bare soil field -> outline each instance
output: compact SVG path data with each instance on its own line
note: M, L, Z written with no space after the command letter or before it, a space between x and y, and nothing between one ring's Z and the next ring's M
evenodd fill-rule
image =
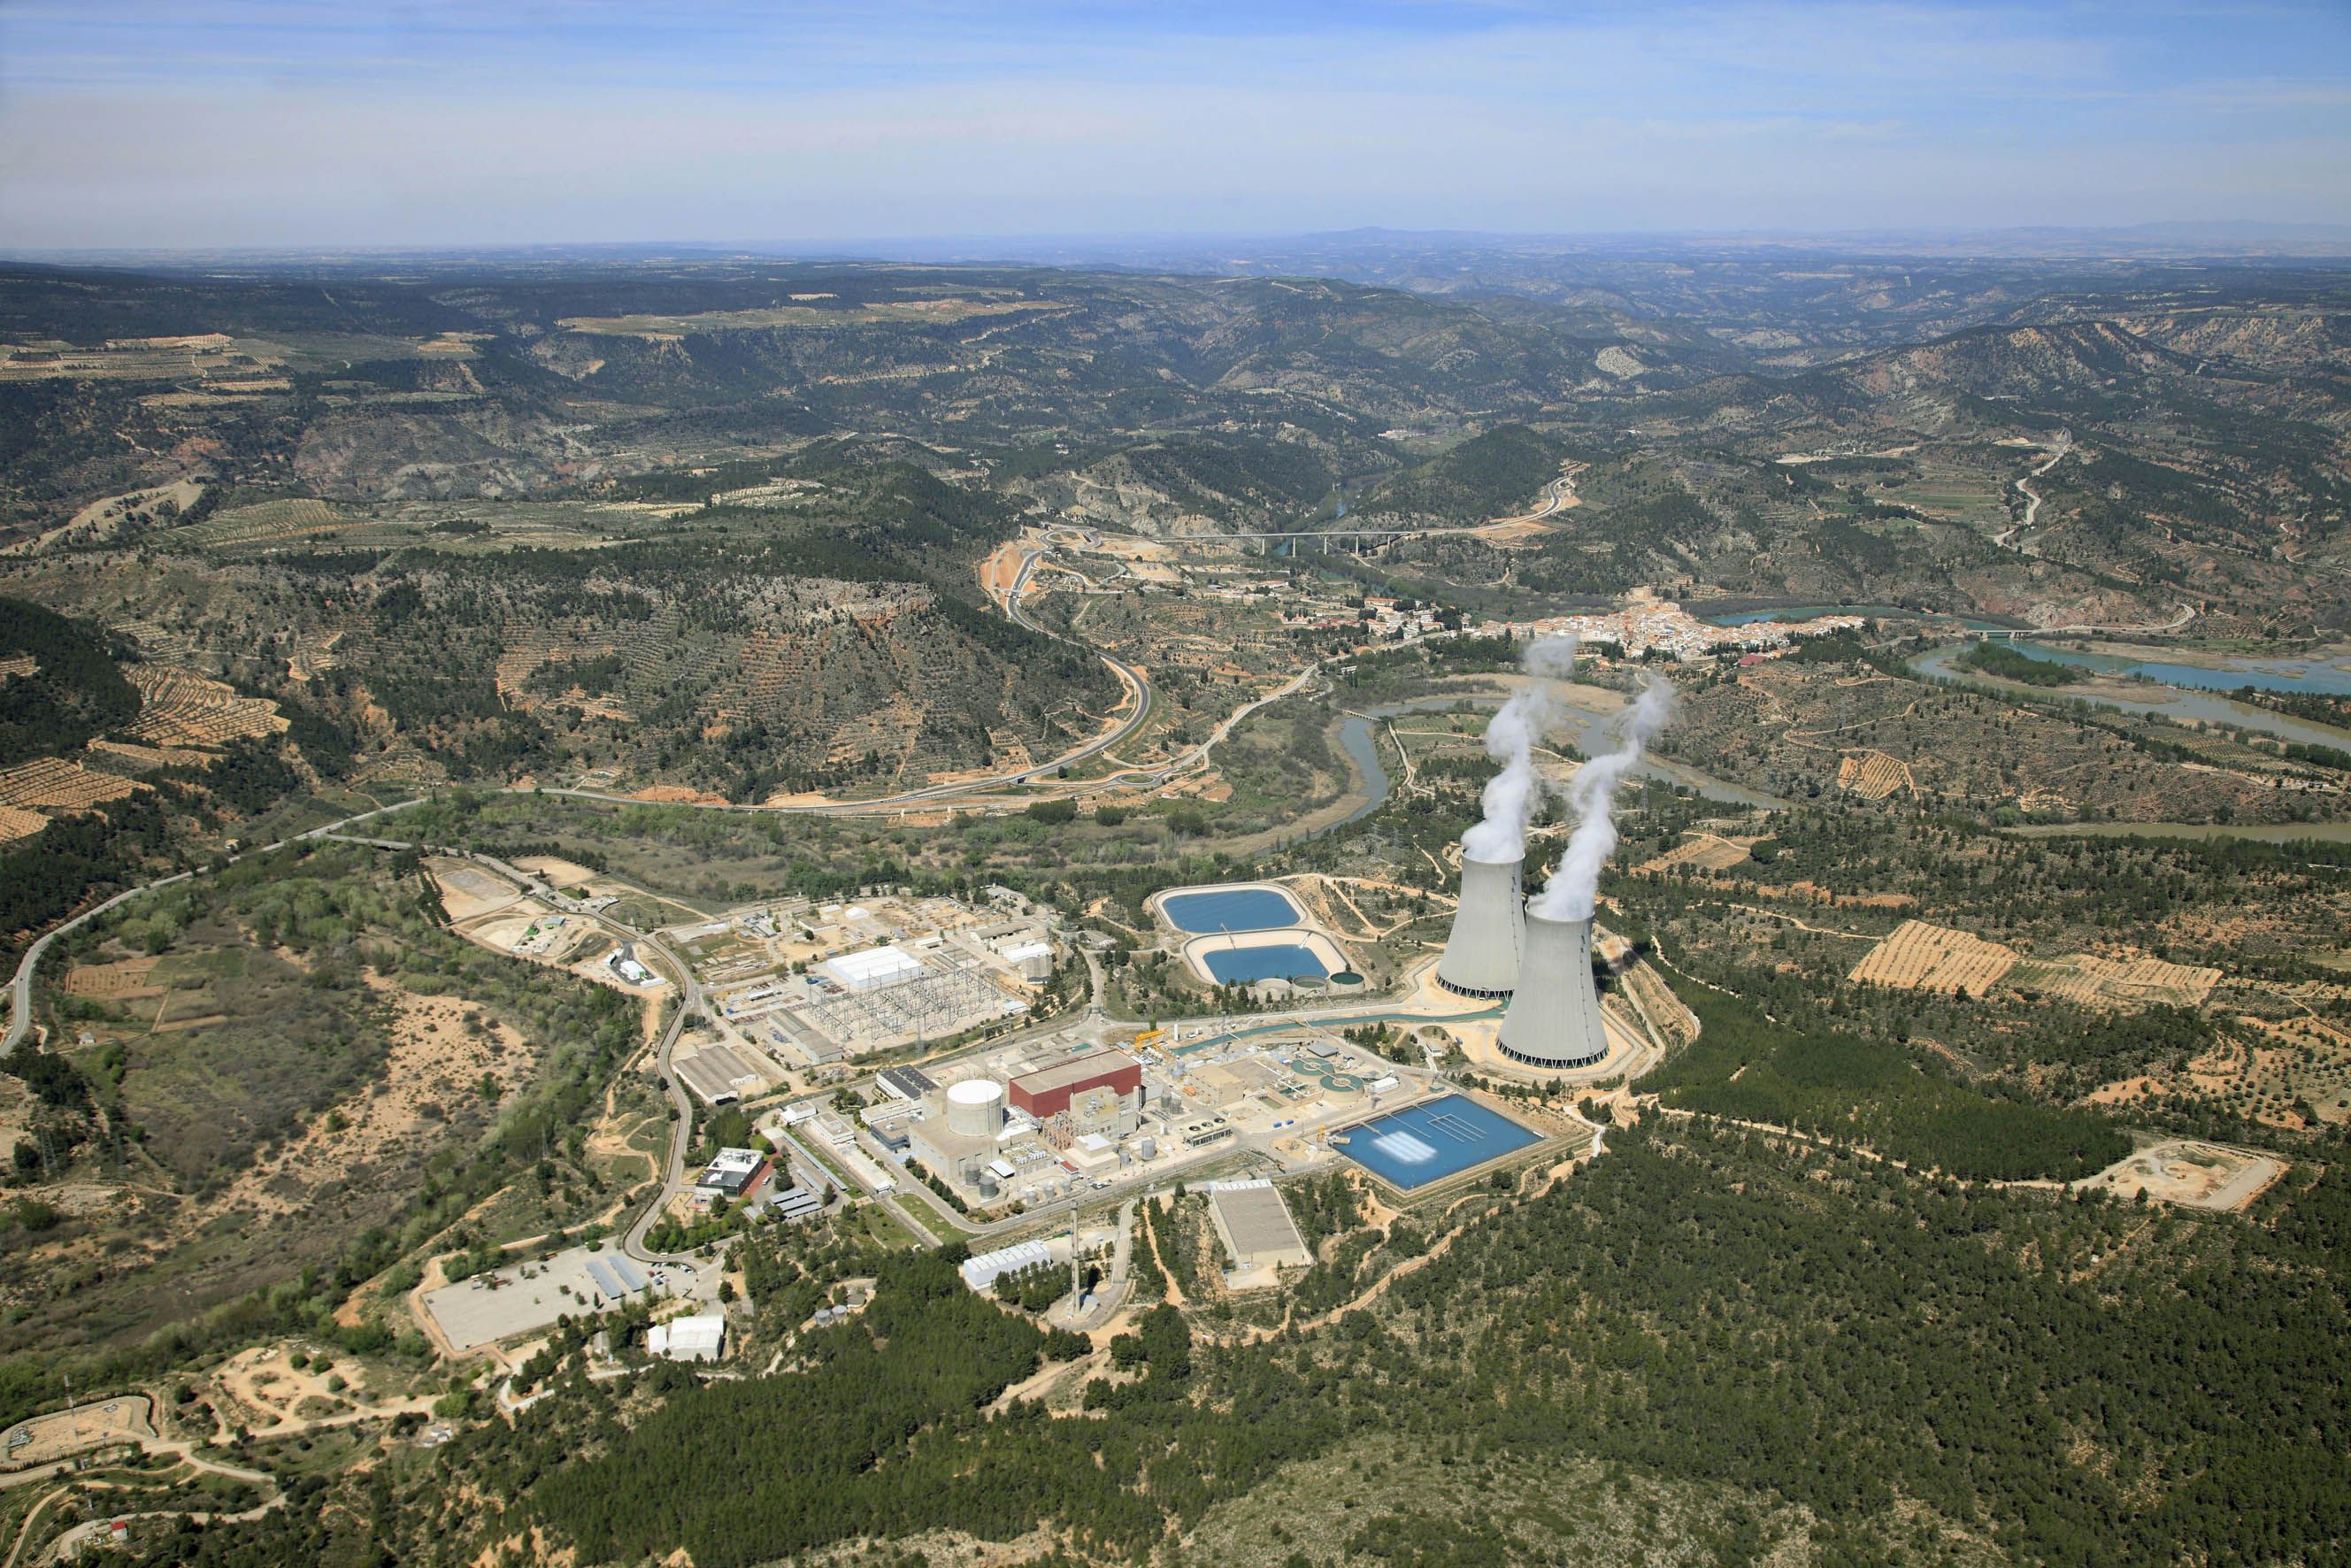
M557 889L567 889L589 883L596 873L589 868L569 861L551 856L529 856L516 859L510 862L517 868L531 873Z
M336 1363L329 1372L291 1367L289 1348L281 1344L247 1349L225 1363L214 1376L217 1386L247 1418L239 1423L256 1429L286 1425L325 1406L346 1410L365 1400L364 1370L355 1359ZM326 1378L339 1375L348 1385L340 1393L327 1388Z
M507 905L520 895L520 890L495 875L463 862L437 858L427 862L427 868L440 892L444 904L453 922L462 922Z
M0 806L0 844L34 836L45 829L50 820L37 812L12 806Z
M257 1161L231 1182L214 1207L282 1217L291 1213L299 1196L347 1176L351 1169L386 1167L396 1145L411 1143L442 1117L439 1108L461 1096L477 1094L485 1073L507 1087L528 1078L537 1058L525 1039L459 996L417 996L371 969L363 973L368 988L394 1009L390 1052L374 1090L330 1109L272 1155Z
M31 554L56 541L69 540L78 544L96 543L112 538L129 524L145 525L185 511L200 499L204 486L194 478L183 477L171 483L100 498L80 508L65 523L37 537L0 550L0 554Z
M8 1429L0 1438L0 1465L10 1469L43 1463L104 1444L156 1437L145 1396L128 1396L80 1405L76 1410L34 1417Z
M2172 1140L2136 1153L2088 1180L2084 1186L2102 1187L2126 1200L2143 1192L2151 1199L2214 1211L2243 1210L2288 1168L2285 1162L2271 1156L2192 1140Z
M2004 977L2020 958L2013 949L1955 930L1914 919L1906 921L1868 952L1849 974L1854 982L1982 997Z

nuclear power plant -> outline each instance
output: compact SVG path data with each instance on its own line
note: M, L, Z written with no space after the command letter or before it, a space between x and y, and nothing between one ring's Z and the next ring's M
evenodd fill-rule
M1461 894L1437 977L1443 988L1472 998L1500 999L1510 998L1520 971L1522 942L1523 909L1520 862L1481 861L1464 855Z
M1524 1065L1546 1069L1576 1069L1596 1065L1607 1057L1608 1045L1592 966L1592 923L1588 920L1552 920L1530 910L1524 919L1524 948L1517 985L1499 1032L1499 1044L1504 1055Z

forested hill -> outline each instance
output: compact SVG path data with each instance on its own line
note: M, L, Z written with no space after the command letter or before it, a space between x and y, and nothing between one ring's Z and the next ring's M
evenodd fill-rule
M139 695L118 668L118 655L99 632L42 606L0 597L0 767L74 749L87 740L129 722L139 713Z
M1143 1312L1120 1377L1089 1389L1083 1411L985 1410L1051 1343L955 1281L951 1252L890 1260L867 1312L814 1335L805 1364L778 1382L695 1382L683 1371L656 1372L644 1390L572 1375L522 1415L465 1431L425 1469L332 1484L251 1525L180 1532L135 1560L243 1565L387 1549L402 1561L453 1564L528 1532L591 1563L637 1563L682 1547L701 1568L855 1561L863 1542L918 1541L928 1552L1044 1536L1069 1563L1556 1563L1565 1536L1599 1563L1673 1561L1859 1564L2336 1561L2351 1542L2351 1496L2340 1484L2351 1348L2341 1249L2351 1191L2335 1174L2298 1173L2249 1223L1966 1186L1682 1122L1614 1132L1608 1155L1547 1196L1507 1203L1363 1309L1269 1340L1221 1343L1167 1306ZM1409 1222L1322 1263L1298 1286L1301 1303L1343 1300L1356 1269L1391 1270L1429 1241Z

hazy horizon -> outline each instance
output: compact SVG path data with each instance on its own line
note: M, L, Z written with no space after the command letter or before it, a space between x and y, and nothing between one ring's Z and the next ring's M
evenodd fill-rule
M779 12L726 0L484 9L433 0L392 9L318 11L278 1L24 3L0 12L0 246L12 251L440 248L659 244L828 248L957 238L997 244L1294 236L1363 227L1538 236L2118 230L2157 224L2351 224L2351 14L2335 4L2205 6L1939 5L1207 5L1171 14L1137 6L799 5Z

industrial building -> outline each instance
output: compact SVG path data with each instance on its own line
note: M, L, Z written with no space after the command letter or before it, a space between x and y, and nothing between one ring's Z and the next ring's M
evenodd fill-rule
M1609 1048L1592 965L1592 922L1550 920L1530 911L1525 917L1525 948L1519 982L1499 1032L1499 1050L1511 1061L1535 1068L1566 1070L1594 1066L1605 1060Z
M1000 1277L1019 1273L1053 1261L1046 1242L1030 1240L968 1258L960 1267L961 1275L967 1286L975 1291L987 1291Z
M674 1361L716 1362L723 1353L726 1322L721 1312L713 1312L677 1318L651 1326L647 1334L647 1348L651 1354Z
M623 945L606 956L606 967L626 984L642 988L663 984L662 978L648 969L635 958L632 947Z
M820 1211L822 1205L820 1197L805 1187L795 1185L768 1196L761 1206L776 1218L791 1221L806 1218Z
M1207 1188L1211 1219L1219 1239L1237 1270L1254 1270L1284 1266L1305 1267L1314 1261L1280 1194L1270 1180L1257 1180L1212 1183Z
M738 1200L754 1191L768 1172L768 1155L753 1148L723 1148L697 1179L696 1189L705 1195Z
M978 1189L982 1175L999 1156L1000 1131L996 1127L978 1132L976 1122L967 1116L960 1122L948 1118L942 1104L940 1113L906 1124L909 1152L914 1160L945 1182Z
M945 1092L946 1119L949 1129L964 1136L994 1139L1004 1127L1004 1087L986 1079L971 1079L953 1084Z
M877 1086L892 1099L902 1102L917 1102L936 1086L935 1082L917 1068L902 1066L883 1070L877 1077Z
M723 1041L711 1041L689 1054L682 1052L673 1058L673 1066L679 1080L696 1096L714 1108L761 1094L777 1078L744 1052Z
M1439 986L1457 994L1482 1000L1510 998L1518 982L1524 936L1520 862L1479 861L1464 855L1461 894L1437 974Z
M1068 1110L1076 1096L1088 1090L1105 1087L1119 1096L1134 1096L1139 1110L1143 1071L1137 1060L1119 1051L1097 1051L1073 1057L1057 1064L1016 1077L1007 1085L1011 1106L1041 1122Z
M893 944L860 952L850 953L824 961L820 967L827 974L852 991L864 991L916 978L925 972L924 965L915 956Z

